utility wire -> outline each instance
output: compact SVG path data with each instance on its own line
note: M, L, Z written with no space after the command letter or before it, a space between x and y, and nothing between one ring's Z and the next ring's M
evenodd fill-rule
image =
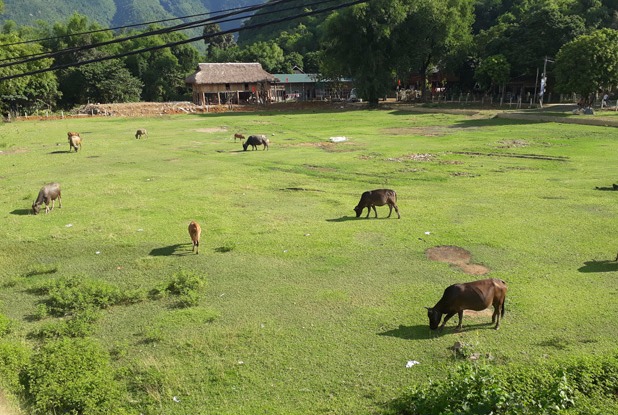
M232 8L216 11L208 12L185 16L140 23L136 23L127 25L100 29L82 32L78 32L65 35L23 41L5 44L0 44L0 47L4 47L24 44L33 43L39 43L44 41L67 38L110 31L114 31L141 26L145 26L179 20L188 19L201 16L234 11L243 9L247 6Z
M0 64L0 68L10 66L22 64L42 59L52 58L58 56L69 53L87 50L102 46L123 42L139 38L174 32L174 31L190 29L207 23L212 24L214 20L218 19L246 13L266 7L266 3L261 5L247 7L240 11L229 12L220 16L200 20L159 29L125 37L97 43L69 48L58 51L32 55L26 59L15 61L8 63ZM268 5L276 5L292 1L294 0L276 0Z
M273 20L268 22L246 26L239 28L226 30L209 36L201 36L169 43L113 55L79 62L65 64L54 67L45 68L24 73L11 75L0 77L0 81L8 80L57 70L76 66L80 66L107 60L116 59L141 53L180 45L193 42L220 35L246 30L258 28L295 19L332 11L367 2L371 0L356 0L346 3L317 10L308 11L294 16L289 16Z

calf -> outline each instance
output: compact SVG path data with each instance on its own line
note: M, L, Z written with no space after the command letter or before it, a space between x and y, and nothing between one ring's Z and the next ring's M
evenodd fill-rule
M400 216L396 202L397 198L396 192L394 190L386 189L375 189L377 190L367 191L362 194L359 203L354 209L357 219L362 213L365 208L369 209L366 218L369 217L372 207L376 218L377 218L376 206L382 206L387 204L389 207L389 213L388 217L390 218L394 207L399 219Z
M70 132L67 134L71 134L73 135L68 135L68 141L70 146L69 149L69 153L74 148L76 153L80 148L81 150L81 142L82 140L78 133L74 133Z
M51 202L51 209L55 208L54 207L55 200L58 199L60 208L62 207L61 200L61 191L59 183L49 183L42 187L38 194L37 198L32 205L32 210L35 215L39 213L41 204L45 203L46 206L45 213L47 213L51 210L49 206Z
M199 253L199 242L201 234L201 229L200 225L196 222L195 221L191 221L188 227L189 234L192 241L193 246L192 251L193 252Z
M245 136L244 135L239 133L235 133L234 136L234 142L235 140L235 143L237 138L241 140L241 141L245 139Z
M141 136L147 137L147 130L145 129L138 129L135 134L135 138L137 139L141 139L143 137Z
M507 288L506 283L502 280L492 278L465 283L451 285L445 289L442 297L433 308L426 307L428 311L430 329L433 330L437 329L443 314L445 315L440 331L443 329L446 323L454 314L458 314L459 319L459 323L455 330L461 330L462 326L463 310L470 310L480 311L488 308L493 304L494 310L492 317L492 323L496 322L495 329L499 329L500 322L500 318L504 316L504 304Z
M247 138L247 140L243 144L243 148L245 152L250 144L251 145L253 150L257 150L257 146L259 145L263 145L263 150L268 150L270 141L269 140L265 135L252 135Z

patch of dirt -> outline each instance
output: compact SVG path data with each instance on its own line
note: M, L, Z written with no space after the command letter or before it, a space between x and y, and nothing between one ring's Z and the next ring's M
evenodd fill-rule
M524 140L503 140L499 142L498 148L520 148L529 146L529 144Z
M5 150L0 150L0 156L4 155L8 155L15 154L24 153L28 151L26 149L16 148L17 149Z
M307 168L307 169L319 171L324 172L336 172L337 170L338 169L327 167L313 165L305 164L303 166Z
M202 128L194 130L197 132L206 133L213 133L224 132L228 132L227 128L223 127L214 127L212 128Z
M435 155L427 153L421 154L415 153L417 154L410 154L395 158L388 158L385 160L390 161L401 162L410 160L423 162L432 161L435 157Z
M486 275L490 270L486 267L480 264L470 263L471 259L471 253L463 248L455 246L438 246L436 247L428 248L425 253L428 259L435 261L448 263L458 267L465 273L473 275Z

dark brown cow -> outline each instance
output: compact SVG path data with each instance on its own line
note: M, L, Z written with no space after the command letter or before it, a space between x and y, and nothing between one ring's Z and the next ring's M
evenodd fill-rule
M364 209L367 208L368 212L366 218L368 218L373 207L376 219L377 217L377 212L375 207L378 206L389 205L389 213L388 217L390 218L394 207L399 219L401 217L396 203L397 199L397 195L394 190L386 189L375 189L377 190L367 191L362 194L359 203L354 209L356 213L356 217L360 217Z
M480 311L488 308L493 304L494 310L492 317L492 323L496 322L495 329L498 330L500 323L500 318L504 316L504 303L506 295L507 287L506 283L502 280L492 278L465 283L451 285L445 289L443 296L433 308L427 307L430 327L433 330L437 329L443 314L445 315L444 320L440 328L441 331L447 322L453 315L458 314L459 319L459 323L455 330L461 330L462 326L463 310L470 310Z

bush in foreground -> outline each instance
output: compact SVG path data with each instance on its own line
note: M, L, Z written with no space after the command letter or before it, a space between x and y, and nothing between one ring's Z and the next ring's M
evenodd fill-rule
M527 367L519 366L498 367L480 363L463 363L446 378L414 389L402 399L395 403L395 408L398 413L409 415L431 414L436 415L461 415L484 414L504 415L547 414L589 414L618 413L618 402L615 395L618 390L618 357L612 356L604 358L583 358L560 365Z

